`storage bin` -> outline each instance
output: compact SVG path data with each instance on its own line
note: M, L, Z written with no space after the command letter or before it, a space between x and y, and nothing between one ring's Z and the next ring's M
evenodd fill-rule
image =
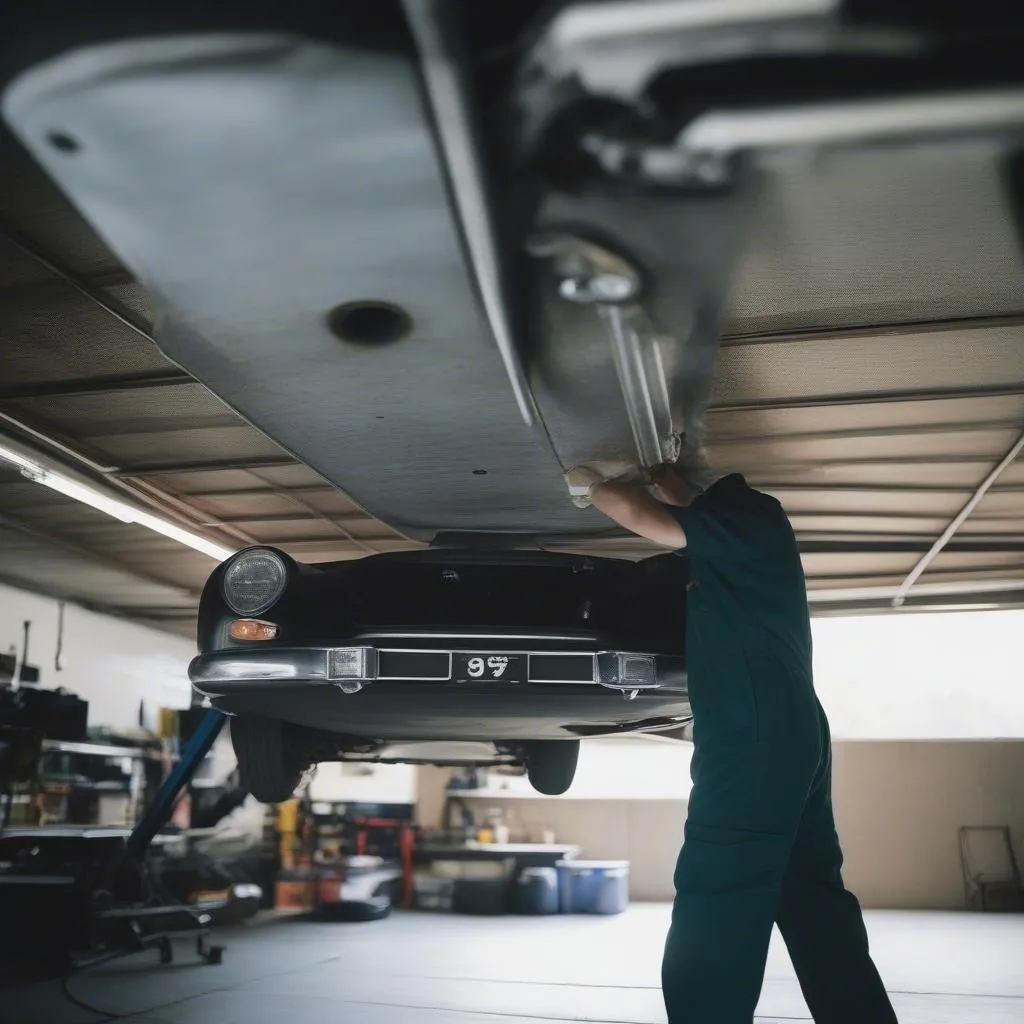
M453 907L453 901L455 880L451 878L440 878L430 874L417 873L414 878L414 902L417 909L439 911L451 911Z
M453 889L452 910L457 913L479 915L499 915L505 913L508 891L508 883L505 878L491 879L475 879L464 878L455 880Z
M556 869L548 867L529 867L523 869L516 880L513 895L513 909L517 914L534 915L555 914L559 912L559 883Z
M562 913L578 913L611 915L624 912L628 908L629 861L563 861L558 864L559 892L559 905Z

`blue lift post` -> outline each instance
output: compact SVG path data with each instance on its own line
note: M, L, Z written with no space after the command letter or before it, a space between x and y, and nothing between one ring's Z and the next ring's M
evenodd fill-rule
M207 710L195 732L187 743L177 762L159 789L156 796L127 838L123 852L125 859L140 860L145 854L155 836L171 817L177 799L212 747L224 725L225 717L220 711L211 708Z

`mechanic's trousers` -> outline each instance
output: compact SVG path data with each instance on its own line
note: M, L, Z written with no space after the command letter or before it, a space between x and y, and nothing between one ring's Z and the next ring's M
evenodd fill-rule
M831 799L831 745L827 720L810 686L783 685L757 688L755 721L718 727L711 708L708 722L696 721L693 784L685 830L685 840L675 875L676 897L663 966L663 988L670 1024L751 1024L759 998L773 923L779 923L805 998L816 1024L893 1024L897 1020L870 955L860 905L843 886L841 849L835 829Z

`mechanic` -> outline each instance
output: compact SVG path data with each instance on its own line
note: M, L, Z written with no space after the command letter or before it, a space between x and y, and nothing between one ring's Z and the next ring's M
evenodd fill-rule
M740 474L726 475L703 491L699 459L650 469L636 482L608 480L594 467L578 467L567 479L579 505L590 503L628 531L688 555L690 570L686 631L688 675L693 721L692 793L675 878L676 898L662 968L663 989L670 1024L751 1024L762 985L773 922L780 927L813 1019L820 1024L886 1024L897 1020L870 954L860 906L841 880L842 857L831 804L831 746L828 722L813 689L810 624L805 581L794 533L780 502L751 488Z

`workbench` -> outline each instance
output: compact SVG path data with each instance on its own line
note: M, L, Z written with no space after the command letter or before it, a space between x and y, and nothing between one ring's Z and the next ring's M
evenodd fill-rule
M499 843L435 844L430 842L416 845L414 852L414 862L422 864L437 861L515 861L517 869L528 867L554 867L559 861L573 859L579 855L581 847L565 844Z

